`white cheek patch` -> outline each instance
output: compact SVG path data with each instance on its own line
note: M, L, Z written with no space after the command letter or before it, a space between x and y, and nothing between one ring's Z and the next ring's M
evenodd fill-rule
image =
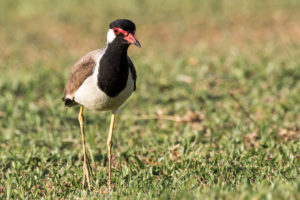
M110 28L107 34L107 44L111 43L116 37L113 30L111 29Z

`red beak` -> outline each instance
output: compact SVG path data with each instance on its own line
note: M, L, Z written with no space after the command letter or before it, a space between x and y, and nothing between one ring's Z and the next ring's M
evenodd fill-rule
M141 46L139 42L134 36L132 33L129 33L128 35L123 38L128 41L130 43L135 45L140 48L141 48Z

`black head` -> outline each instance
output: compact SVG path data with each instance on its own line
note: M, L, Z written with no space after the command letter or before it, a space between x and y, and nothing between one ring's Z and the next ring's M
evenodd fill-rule
M141 47L140 43L139 42L135 37L135 28L136 30L135 24L131 21L127 19L120 19L113 21L110 25L110 30L107 37L108 39L108 44L115 40L120 42L127 45L133 44L139 47ZM117 40L114 39L117 38Z
M136 28L135 24L131 21L127 19L118 19L110 23L109 28L111 29L115 27L120 28L130 33L134 33L136 29Z

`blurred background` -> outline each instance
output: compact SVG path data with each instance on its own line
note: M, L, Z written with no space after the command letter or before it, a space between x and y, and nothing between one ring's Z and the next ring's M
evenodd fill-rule
M22 63L22 68L32 66L42 62L54 68L58 67L62 69L66 68L62 62L71 62L87 51L101 47L105 45L107 28L110 22L118 18L130 18L136 23L138 29L137 33L144 47L141 51L133 49L133 55L139 57L143 56L145 60L150 59L153 63L164 51L163 56L173 56L180 58L195 56L197 58L205 52L212 50L228 54L235 52L250 53L253 46L272 51L280 51L290 54L296 47L299 41L299 4L297 0L251 1L240 1L236 0L230 1L206 0L196 1L190 0L183 2L178 0L154 1L143 2L137 1L82 1L76 1L67 0L63 2L59 1L5 1L1 2L1 62L3 66L7 66L6 62L12 62L17 60ZM173 62L168 62L170 68Z
M149 1L129 0L100 1L94 0L42 0L38 1L0 0L0 7L0 176L6 178L0 178L0 198L6 196L19 197L30 190L36 199L48 195L42 191L51 190L53 197L59 198L60 188L36 185L39 181L56 182L53 172L71 187L79 188L81 175L72 178L72 174L82 173L80 158L81 149L77 121L78 108L65 108L61 100L65 84L72 66L81 56L94 49L105 47L107 30L110 22L118 18L128 18L135 22L137 28L136 35L142 45L141 49L130 47L129 54L135 64L138 75L137 90L121 109L116 128L114 152L123 167L130 165L132 156L142 163L166 170L189 169L191 176L181 181L188 192L192 188L200 195L212 197L221 193L230 198L253 195L253 191L264 196L267 192L287 198L298 193L292 183L299 175L300 82L300 0L254 0L250 1L230 0L153 0ZM105 177L106 139L109 121L109 113L98 113L86 111L86 129L89 152L98 177ZM163 191L178 186L176 178L181 176L179 172L168 179L156 178L144 186L159 196ZM241 176L230 176L221 170L223 165L230 167L237 159L244 168L257 173L246 173ZM254 169L250 162L246 164L242 161L250 158L256 160L273 160L272 165L261 165ZM137 195L139 186L134 180L128 179L133 189L127 192L118 190L118 194ZM254 190L237 189L244 184L242 176L251 181ZM149 172L134 165L129 171L135 176L134 166L139 168L142 177ZM43 169L50 168L50 172L35 171L35 165ZM185 160L201 162L187 167ZM287 183L275 189L269 185L278 183ZM65 162L74 164L75 168L67 168ZM233 187L238 190L232 197L230 191ZM18 188L7 195L8 188ZM263 190L260 185L264 180L267 184ZM200 172L195 166L205 165ZM215 166L211 159L222 164ZM106 185L104 180L96 184ZM176 169L172 167L175 163L179 163ZM235 175L241 172L234 168ZM229 186L219 190L224 184ZM173 193L178 194L179 189Z

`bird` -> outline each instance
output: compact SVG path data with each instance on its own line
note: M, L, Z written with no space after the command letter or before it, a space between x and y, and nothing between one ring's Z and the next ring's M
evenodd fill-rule
M111 160L112 156L111 152L113 131L115 122L116 113L118 109L131 95L136 89L137 74L133 63L128 55L128 49L131 44L141 48L141 44L135 37L136 26L130 19L117 19L110 23L107 35L107 42L105 48L93 50L85 55L75 63L65 87L64 92L63 100L66 107L70 107L79 105L79 111L78 118L81 135L82 149L84 157L83 164L83 187L85 187L85 183L87 182L89 190L91 189L91 171L88 158L86 151L85 141L84 120L83 112L84 108L95 111L111 111L111 117L109 131L107 141L108 171L108 187L111 192Z

